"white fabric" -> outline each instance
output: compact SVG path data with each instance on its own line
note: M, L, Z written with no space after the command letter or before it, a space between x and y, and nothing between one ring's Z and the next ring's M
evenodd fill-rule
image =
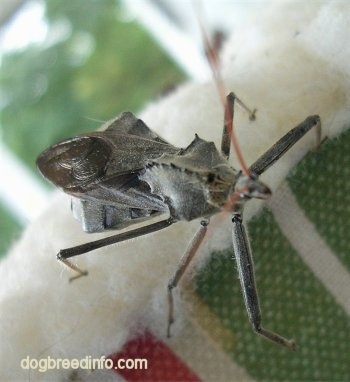
M0 380L28 379L28 372L20 370L19 363L24 356L40 358L45 356L79 358L88 354L92 356L114 352L132 335L145 326L164 337L166 332L167 310L166 285L189 241L198 227L198 222L179 223L163 231L73 259L81 268L89 270L89 275L69 285L68 280L72 273L56 261L55 255L59 249L79 244L103 236L84 234L70 213L69 196L57 193L47 211L29 227L1 264L0 273L0 325L1 337L0 358L3 364L0 368ZM237 107L235 122L237 135L246 161L251 163L284 133L311 114L321 114L323 134L334 136L340 132L350 117L350 52L349 47L350 3L346 1L312 2L272 2L264 11L256 15L252 6L251 22L234 33L226 45L223 57L223 73L227 89L233 90L248 104L258 109L256 122L250 124L245 113ZM196 131L203 139L219 142L222 128L223 112L213 84L201 85L186 84L165 99L150 105L140 115L149 126L173 144L185 146L191 142ZM315 143L314 135L310 134L263 176L264 181L275 189L290 169ZM210 234L202 252L203 260L211 247L225 248L230 245L229 217L212 219ZM181 308L181 300L176 297L176 323L173 329L174 335L180 331L185 315ZM59 380L64 372L60 371L47 374L32 373L31 378L37 380ZM255 203L248 211L247 218L257 211L259 204ZM231 14L233 25L236 16ZM219 221L217 231L215 221Z

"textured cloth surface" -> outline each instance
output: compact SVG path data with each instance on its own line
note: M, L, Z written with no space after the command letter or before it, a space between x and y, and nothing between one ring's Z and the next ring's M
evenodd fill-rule
M350 133L346 132L338 139L324 143L320 149L309 154L292 172L286 185L277 190L271 202L272 212L266 209L249 223L250 238L255 260L257 282L259 287L264 325L298 342L297 353L290 353L261 340L251 332L240 296L239 285L233 279L232 253L228 251L222 256L215 253L205 271L198 277L197 292L219 318L223 326L231 331L234 338L228 338L222 330L221 339L223 348L257 380L348 380L350 375L350 317L350 281L349 264L350 243L349 239L350 225L349 197L350 185L348 177L343 175L350 166ZM288 222L281 227L275 215L283 214ZM290 202L290 196L284 200L284 195L289 194L288 187L299 204ZM291 236L288 230L295 230L296 225L301 236ZM300 210L310 224L306 224L303 218L299 219L296 209ZM299 241L303 241L304 247L300 249ZM330 247L325 256L321 252ZM313 257L308 263L305 257ZM317 234L315 239L314 228Z
M257 120L249 123L246 113L237 106L235 116L236 133L246 161L250 164L283 135L309 115L320 114L323 135L330 138L315 152L315 138L312 131L262 176L262 180L272 188L273 195L265 211L262 203L249 202L245 213L255 264L264 326L296 340L299 351L292 352L274 345L255 335L250 328L240 292L235 263L232 259L231 219L228 213L211 218L208 235L190 269L175 292L175 320L172 339L166 339L167 315L167 284L189 242L198 228L199 221L177 223L165 230L124 243L108 247L74 259L78 266L89 271L89 276L72 283L67 282L72 272L56 262L55 254L61 249L109 236L111 232L87 235L70 214L70 198L62 194L56 195L47 211L27 229L0 266L0 380L12 381L21 380L113 380L124 377L129 380L171 380L187 375L189 379L209 381L280 380L349 380L349 300L349 186L350 56L349 43L350 5L348 1L313 2L275 2L252 15L250 23L235 30L223 51L222 70L226 88L235 91L245 102L258 109ZM178 147L187 147L196 133L219 147L223 113L214 84L186 84L163 100L148 106L140 116L158 134ZM115 372L56 369L43 373L36 370L22 370L19 365L23 357L80 359L86 356L97 358L114 354L113 358L149 354L149 371L136 375ZM231 160L235 168L240 168L233 154ZM179 374L173 373L174 363Z
M309 153L291 173L288 178L275 193L267 208L249 222L249 230L252 249L254 256L264 325L298 342L298 352L290 352L261 339L253 333L247 319L231 249L213 253L207 265L187 286L183 294L190 314L190 323L179 347L170 345L183 361L183 366L174 360L169 365L164 354L162 366L155 363L153 367L163 370L160 379L153 377L151 371L143 372L140 379L134 371L129 373L127 380L196 380L193 375L182 379L178 373L185 373L189 365L199 379L211 381L266 380L285 380L304 381L327 380L348 381L350 374L350 298L349 239L346 233L350 232L349 181L343 174L350 168L350 130L334 140L324 142L319 149ZM175 364L178 371L169 376L165 370L172 370ZM138 349L141 354L143 336L139 337ZM197 336L206 338L201 345L197 345ZM229 365L231 360L239 367Z

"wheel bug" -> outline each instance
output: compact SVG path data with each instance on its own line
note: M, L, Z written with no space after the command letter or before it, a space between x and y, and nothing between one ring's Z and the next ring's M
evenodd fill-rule
M168 285L169 313L167 333L170 337L170 327L174 320L172 291L176 287L203 240L207 231L210 217L224 210L232 212L232 229L233 247L246 309L253 328L260 335L276 343L294 350L296 346L294 340L289 340L261 326L261 316L255 279L253 261L246 232L242 220L244 204L252 198L267 199L271 194L270 189L259 180L259 176L311 129L315 126L319 138L321 125L319 115L309 116L285 135L244 171L238 171L229 165L231 137L235 101L244 105L234 94L230 93L225 104L225 119L220 153L212 142L208 142L196 136L187 148L178 148L166 142L128 111L109 123L105 131L98 131L66 140L49 148L38 157L37 164L43 176L72 196L72 208L74 216L80 220L84 231L97 232L109 229L120 229L141 221L147 221L158 215L168 214L168 218L120 234L58 251L57 258L78 273L77 277L88 274L71 262L69 258L109 245L137 237L166 228L178 221L201 219L200 227L190 244ZM249 112L252 119L255 113Z
M245 203L251 199L267 199L271 194L270 189L258 179L264 172L312 128L316 129L318 144L321 139L321 123L318 115L310 116L287 133L249 167L245 163L234 136L233 125L235 102L246 110L251 120L255 120L255 110L250 110L233 92L227 95L220 74L217 54L211 45L199 17L199 22L206 53L224 108L224 123L220 153L212 142L205 141L198 136L185 148L178 148L168 143L147 127L145 123L128 111L106 124L104 131L98 131L68 139L49 148L38 157L37 164L43 176L72 196L72 213L81 223L85 232L99 232L111 229L118 230L142 222L147 222L158 215L168 215L166 219L112 236L59 251L56 258L78 273L71 280L87 274L68 259L105 246L131 239L164 229L179 221L190 221L201 218L200 227L190 243L168 285L168 298L169 306L167 334L170 338L170 328L174 321L173 289L177 286L204 239L211 216L224 210L232 214L232 240L245 306L254 331L273 342L291 349L296 350L295 342L263 327L254 272L254 266L248 238L242 221ZM228 164L232 144L242 169L238 171Z

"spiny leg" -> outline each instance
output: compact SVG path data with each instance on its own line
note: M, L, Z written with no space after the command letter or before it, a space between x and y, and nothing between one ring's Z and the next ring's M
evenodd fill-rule
M253 259L251 253L248 240L244 226L242 223L242 216L240 212L236 212L233 216L232 220L233 224L232 232L233 236L233 245L239 276L241 286L245 304L249 319L255 332L267 339L275 343L286 347L292 350L296 350L296 344L294 340L289 340L274 332L264 328L261 325L261 314L256 284L255 280Z
M171 217L170 218L129 231L105 238L69 248L60 250L57 255L57 259L62 262L67 266L78 273L78 275L71 278L70 277L70 281L80 277L88 274L88 272L82 270L72 263L68 258L80 255L109 245L128 240L141 236L166 228L175 222Z
M319 146L321 141L321 124L320 117L317 115L307 117L302 123L295 127L286 134L269 149L259 158L250 166L249 170L254 174L258 176L266 170L297 142L312 128L315 127L316 133L317 146Z
M184 274L187 268L191 261L194 257L197 252L199 247L202 242L207 231L208 220L203 220L199 229L196 233L189 245L186 251L182 257L176 271L169 281L168 286L168 305L169 307L168 320L167 337L170 338L170 328L174 321L174 304L173 295L172 291L178 284L180 280Z

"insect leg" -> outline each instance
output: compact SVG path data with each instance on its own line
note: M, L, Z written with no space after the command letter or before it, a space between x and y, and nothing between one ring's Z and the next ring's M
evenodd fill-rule
M79 274L69 279L71 281L79 277L87 275L87 271L83 271L70 261L69 262L68 258L80 255L94 250L99 248L145 235L168 227L175 222L171 217L170 218L129 231L125 232L98 240L86 243L73 247L65 249L60 250L57 255L57 259L62 262L70 268Z
M228 159L230 154L231 138L232 131L233 127L234 109L235 96L232 92L227 95L226 99L224 115L224 125L222 134L221 147L221 152L223 156L227 159Z
M255 332L269 340L292 350L296 350L296 345L294 340L289 340L261 326L261 313L255 280L253 259L251 253L245 229L242 223L242 214L239 212L233 214L232 220L233 224L232 235L233 233L233 246L242 290L245 304L249 319Z
M231 139L233 127L234 111L234 103L236 102L244 109L248 112L249 118L251 120L255 120L256 109L251 110L232 92L227 95L225 104L224 119L224 126L222 136L221 145L221 149L222 155L228 159L230 154Z
M276 161L287 151L313 127L317 128L316 129L316 133L317 145L319 145L321 141L321 124L320 117L317 115L307 117L302 123L295 127L286 134L269 149L259 158L250 166L249 170L256 175L260 175L262 173L267 169Z
M208 220L201 220L201 226L193 238L184 254L181 259L177 269L174 274L169 281L168 286L168 303L169 307L168 320L167 337L170 338L170 328L174 321L174 306L173 295L172 290L176 287L191 261L194 257L199 247L202 242L207 231Z

